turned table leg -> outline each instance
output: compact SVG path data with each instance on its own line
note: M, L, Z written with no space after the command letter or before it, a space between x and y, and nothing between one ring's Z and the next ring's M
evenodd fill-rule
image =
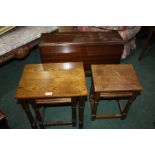
M125 107L123 110L123 114L122 119L124 119L127 115L131 105L132 105L133 102L136 98L138 94L139 93L133 93L133 95L129 98Z
M39 110L39 106L37 104L33 103L31 105L35 112L37 118L38 124L39 122L39 127L42 129L44 129L43 120Z
M74 128L77 124L77 99L76 98L72 98L71 104L72 110L72 126L74 126Z
M82 129L83 127L84 113L85 101L85 97L80 97L79 102L79 128Z
M26 102L28 101L24 99L19 101L25 112L30 122L32 128L36 129L37 128L38 128L34 118L31 112L29 105L30 104Z
M94 93L93 95L95 96L93 98L95 99L91 100L91 108L92 106L91 115L91 119L92 121L96 119L97 108L100 96L100 93Z

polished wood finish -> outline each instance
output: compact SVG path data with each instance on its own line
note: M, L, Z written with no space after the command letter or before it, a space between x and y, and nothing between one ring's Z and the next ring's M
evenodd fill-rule
M42 63L57 62L82 62L84 63L85 71L88 67L89 70L91 64L115 64L120 63L121 57L123 50L124 46L123 46L125 42L123 41L117 32L60 32L62 33L47 34L49 33L43 34L42 33L40 44L39 44Z
M117 65L92 65L92 73L95 91L96 92L120 92L127 91L125 92L134 91L138 91L142 90L142 87L139 81L133 66L132 64L119 64Z
M92 81L90 94L90 98L91 112L92 120L95 120L95 118L118 118L118 117L122 118L122 119L126 117L130 107L132 103L140 93L143 89L141 84L134 69L133 65L129 64L116 64L112 65L92 65L91 70L92 68ZM96 115L97 111L97 107L101 99L113 99L118 101L118 106L121 114ZM127 103L124 107L120 101L122 99L128 100L127 101Z
M42 98L61 97L70 97L81 96L85 96L87 95L87 91L86 86L85 77L82 63L55 63L51 64L26 64L17 90L16 97L19 99L24 98Z
M35 120L32 115L32 114L29 109L28 104L31 104L36 114L36 115L39 125L40 128L44 128L44 126L42 116L39 111L39 106L44 106L58 104L56 105L60 105L63 103L70 103L70 104L72 108L72 123L74 127L76 124L76 107L78 100L78 98L85 98L86 95L87 97L87 91L84 71L83 67L83 63L78 62L80 63L58 63L36 64L29 64L25 65L17 90L16 94L16 98L21 100L22 102L21 103L31 123L32 128L36 128ZM78 119L83 120L83 109L79 107L80 114L81 114ZM84 107L84 104L83 99L79 104ZM83 127L83 121L82 123L80 122L79 128ZM26 104L25 100L29 101Z

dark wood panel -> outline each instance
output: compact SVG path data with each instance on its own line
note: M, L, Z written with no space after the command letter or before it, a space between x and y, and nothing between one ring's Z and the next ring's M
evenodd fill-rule
M74 57L68 56L59 55L57 56L52 56L52 58L47 57L45 60L43 58L43 62L49 63L52 62L83 62L85 64L109 64L118 63L120 62L118 56L115 56L114 58L114 56L108 59L104 57L98 56L95 57L95 59L92 55L91 57L82 56L76 57L78 56Z
M40 45L39 44L42 63L59 62L83 62L85 66L90 66L90 64L109 64L120 63L122 52L123 52L124 42L120 37L118 33L114 32L106 32L102 33L96 32L92 32L87 33L83 32L72 32L68 33L54 33L53 35L49 34L44 34L42 35Z
M121 54L122 52L122 46L121 46L117 44L114 44L110 45L88 45L90 46L86 45L74 45L76 46L72 45L56 46L46 46L40 47L41 51L42 52L47 52L45 53L51 54L53 55L54 54L62 53L66 54L71 53L69 54L85 55L99 55L97 54L106 55L108 53L114 53ZM103 52L106 51L108 52ZM42 54L46 54L44 53Z

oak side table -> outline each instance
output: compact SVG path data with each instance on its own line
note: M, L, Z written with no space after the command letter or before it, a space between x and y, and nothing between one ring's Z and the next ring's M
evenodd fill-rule
M93 120L103 118L119 118L123 119L126 117L130 107L133 102L140 93L142 89L142 87L134 69L133 65L129 64L115 64L113 65L93 65L91 66L92 74L92 79L90 95L91 115L91 119ZM104 99L103 100L109 99L107 100L115 100L117 101L120 112L121 113L115 114L96 114L97 112L97 107L100 100ZM127 100L127 103L125 104L120 101L125 100L123 99Z
M83 117L85 102L85 98L87 95L87 91L83 63L78 63L56 63L34 64L29 64L25 65L24 70L17 89L16 97L26 113L29 120L32 128L38 128L38 124L40 128L44 128L51 125L62 125L71 124L76 127L77 118L76 109L78 102L79 108L79 128L83 128ZM72 108L72 121L70 122L58 121L44 124L43 120L43 116L40 112L40 106L47 107L45 106L60 105L62 104L69 104ZM33 115L30 104L35 113L36 119Z

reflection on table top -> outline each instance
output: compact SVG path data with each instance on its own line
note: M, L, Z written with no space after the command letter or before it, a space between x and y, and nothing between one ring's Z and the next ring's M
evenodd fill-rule
M63 97L83 96L87 96L87 91L85 77L83 66L83 63L49 63L45 64L29 64L25 65L24 70L17 89L16 96L18 99L35 98L42 98Z
M95 90L95 92L106 92L123 91L141 91L142 89L142 87L135 71L133 65L129 64L116 64L114 65L92 65L92 74Z

